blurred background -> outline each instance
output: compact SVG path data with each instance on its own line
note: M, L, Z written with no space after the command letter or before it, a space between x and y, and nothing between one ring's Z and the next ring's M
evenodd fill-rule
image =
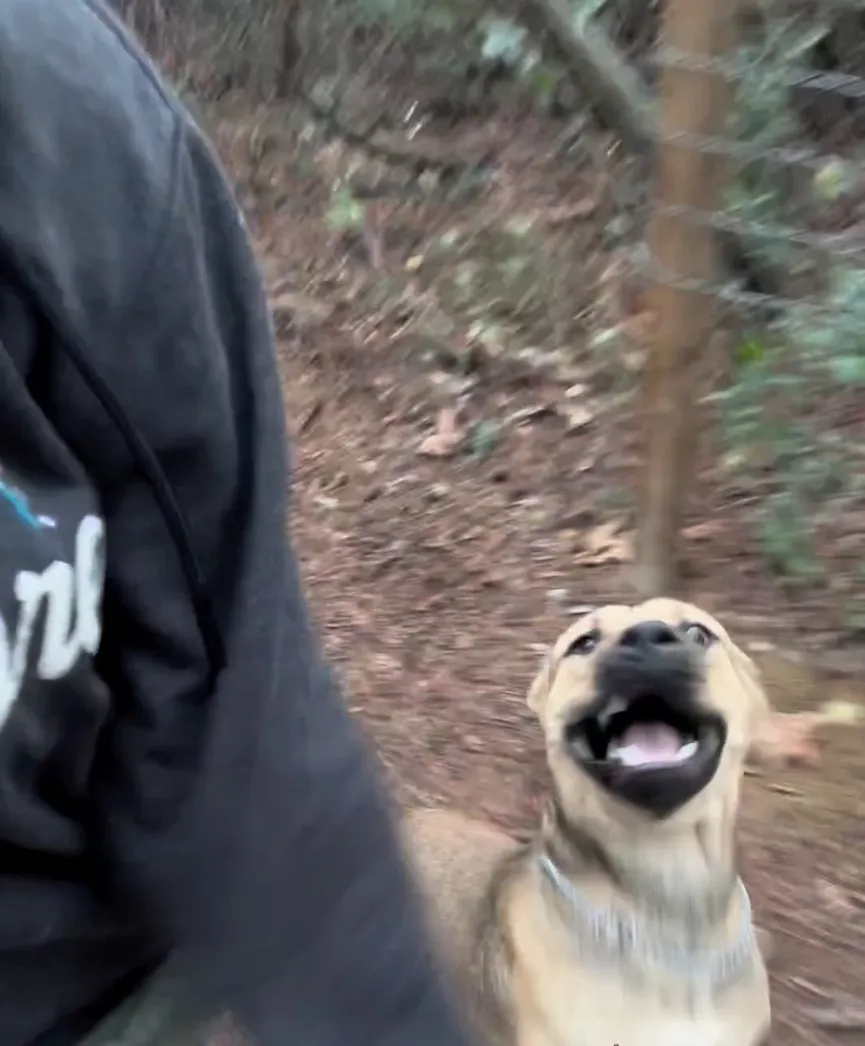
M776 710L747 778L742 857L759 918L774 934L775 1046L865 1042L865 302L865 4L833 0L181 0L116 0L116 5L214 140L244 208L272 298L295 467L292 530L322 632L352 709L373 736L401 800L452 803L521 833L531 824L544 773L539 739L523 698L540 653L571 616L590 604L678 590L719 616L761 665Z

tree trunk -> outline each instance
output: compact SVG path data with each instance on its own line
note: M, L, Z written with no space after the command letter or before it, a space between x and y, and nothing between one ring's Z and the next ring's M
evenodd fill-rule
M680 594L678 542L686 501L692 483L699 428L698 405L704 391L701 374L717 317L713 288L719 275L719 242L714 229L675 213L676 207L708 214L719 209L728 164L716 155L668 141L659 150L655 194L659 207L651 226L649 240L653 261L659 272L651 306L656 318L656 335L644 365L642 414L646 458L641 468L637 550L637 584L642 598ZM712 137L722 135L731 102L730 84L718 73L667 66L662 76L660 116L665 138L681 134ZM737 0L666 0L664 39L676 51L708 59L726 53L735 36ZM693 280L697 290L675 285L677 280Z

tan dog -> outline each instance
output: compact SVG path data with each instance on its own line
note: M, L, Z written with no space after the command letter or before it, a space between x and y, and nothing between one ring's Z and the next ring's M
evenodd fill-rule
M757 1046L768 1032L770 1013L767 978L752 926L747 895L736 871L734 831L745 754L767 705L753 666L717 621L694 606L662 598L636 606L607 606L585 616L558 638L531 688L528 701L543 727L553 786L548 812L533 842L523 847L493 828L445 811L417 811L406 823L407 851L430 911L432 928L457 994L482 1042L500 1046Z

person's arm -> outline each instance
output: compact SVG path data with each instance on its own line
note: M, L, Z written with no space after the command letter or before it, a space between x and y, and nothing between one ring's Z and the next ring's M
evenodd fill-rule
M111 691L112 708L90 780L91 826L105 886L197 978L197 989L233 1009L258 1046L441 1046L463 1042L433 962L373 766L319 655L286 536L287 469L282 401L267 304L239 212L219 168L200 135L99 3L80 0L14 0L0 16L7 66L0 102L5 161L0 184L0 229L63 349L43 365L53 424L98 492L106 529L106 582L98 670Z
M135 336L122 351L127 403L161 360L158 397L134 407L135 423L188 526L189 540L224 648L224 666L209 686L199 627L190 616L190 594L177 570L159 569L168 537L156 503L146 499L139 479L113 493L107 521L108 549L104 670L126 711L114 723L97 780L104 839L114 876L131 903L149 905L163 919L166 938L188 946L216 979L216 996L233 1002L261 1046L294 1041L315 1044L457 1043L460 1038L433 966L370 760L321 660L285 534L286 470L282 405L266 302L234 201L198 133L183 128L177 147L176 180L161 240L140 293Z

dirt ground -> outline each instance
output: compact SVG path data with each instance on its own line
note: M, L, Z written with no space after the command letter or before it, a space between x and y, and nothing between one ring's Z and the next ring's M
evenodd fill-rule
M321 632L342 678L349 705L368 730L402 801L449 804L520 833L530 827L545 780L539 735L523 699L541 650L583 604L629 598L630 581L622 547L640 451L626 400L615 389L580 399L583 383L596 389L595 372L578 357L570 374L493 353L451 366L447 346L466 347L458 329L432 335L406 319L431 306L423 276L434 231L452 228L480 206L475 199L460 209L397 202L368 239L356 242L327 228L321 152L309 166L286 162L266 177L280 188L252 219L277 315L284 392L294 451L293 535ZM753 773L744 783L742 866L759 922L773 930L774 1046L821 1046L865 1041L865 728L848 723L819 731L819 765ZM744 507L751 496L723 477L709 447L684 542L693 599L719 614L762 663L775 707L801 711L834 699L865 703L865 652L839 632L838 617L823 591L784 588L759 557ZM592 190L591 178L550 178L543 143L529 131L498 159L499 178L488 203L498 216L513 211L525 193L536 209L565 213L565 236L586 246L580 204ZM221 142L233 171L240 167L238 135L224 128Z

